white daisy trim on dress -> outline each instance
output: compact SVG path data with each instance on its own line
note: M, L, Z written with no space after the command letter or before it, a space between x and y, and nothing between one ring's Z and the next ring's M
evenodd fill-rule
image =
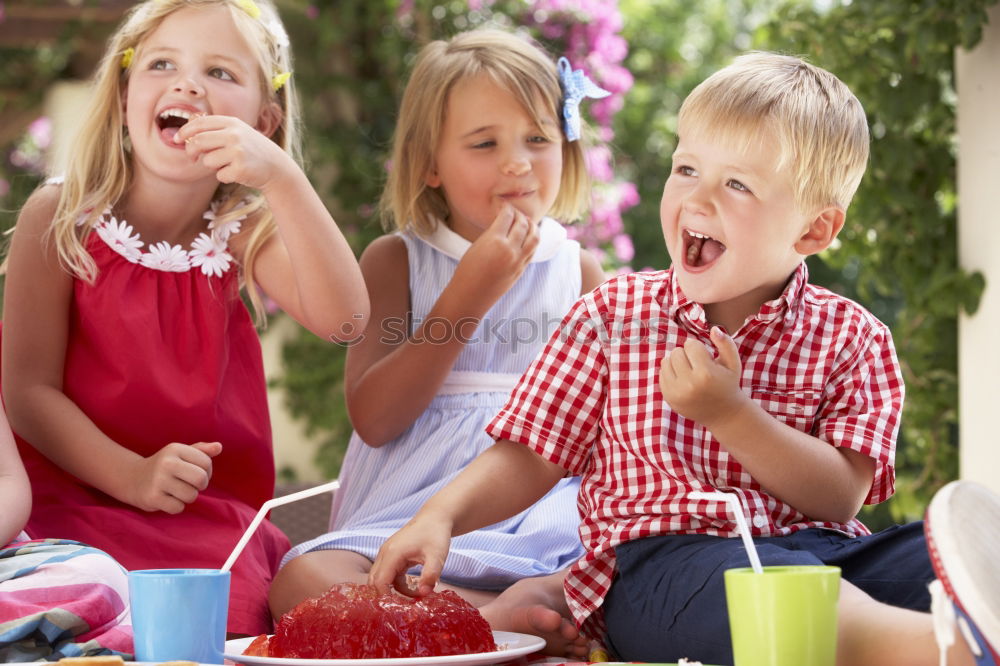
M220 277L227 271L233 258L228 252L226 242L213 233L212 237L202 232L193 242L191 249L188 254L191 266L195 267L200 266L203 273L207 275L213 275Z
M97 233L106 244L114 249L130 262L135 263L140 261L143 243L137 233L133 235L133 227L124 221L119 221L113 217L102 221L96 228Z
M214 201L212 209L204 214L204 218L210 220L208 233L202 233L193 241L189 250L163 241L150 245L147 252L142 250L144 244L138 232L124 220L118 220L109 209L102 214L95 226L98 236L113 250L132 263L137 263L152 269L168 272L184 272L199 266L203 275L221 277L235 260L228 250L227 240L234 234L240 231L243 216L215 226L215 210L217 205ZM82 216L77 224L82 224L87 217Z
M216 218L218 205L219 201L213 201L210 209L203 214L204 219L209 220L208 229L214 232L222 241L226 242L233 235L239 232L241 228L241 222L245 219L246 215L226 221L220 224L216 224ZM240 205L246 204L244 200Z
M142 254L140 258L140 263L147 267L169 272L183 272L189 270L192 265L187 252L179 245L172 245L164 240L149 246L149 251Z

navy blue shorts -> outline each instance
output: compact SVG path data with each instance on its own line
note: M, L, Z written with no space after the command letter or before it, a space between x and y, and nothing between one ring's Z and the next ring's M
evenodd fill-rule
M617 574L603 607L608 630L607 645L622 661L673 662L683 657L721 665L733 663L723 577L725 569L750 566L741 539L698 535L648 537L616 546ZM825 529L806 529L787 536L753 539L763 565L834 565L842 568L842 577L881 602L924 612L931 607L927 584L935 578L927 551L922 521L894 527L866 537L850 537Z

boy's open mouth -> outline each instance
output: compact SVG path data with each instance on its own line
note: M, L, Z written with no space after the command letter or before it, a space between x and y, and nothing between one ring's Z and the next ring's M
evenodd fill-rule
M710 264L725 252L726 248L722 243L704 234L685 229L683 233L685 264L691 267L701 267Z
M181 109L167 109L160 113L156 120L162 136L168 141L172 141L174 136L180 128L197 114Z

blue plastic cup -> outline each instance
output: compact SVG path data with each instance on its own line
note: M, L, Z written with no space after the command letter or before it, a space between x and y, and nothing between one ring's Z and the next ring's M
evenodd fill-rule
M133 571L128 574L131 611L134 638L135 660L153 662L183 660L212 664L222 664L226 632L230 579L230 572L216 569L159 569Z

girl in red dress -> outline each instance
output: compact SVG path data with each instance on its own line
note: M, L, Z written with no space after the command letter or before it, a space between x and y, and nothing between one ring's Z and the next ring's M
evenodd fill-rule
M34 504L26 529L29 535L57 535L104 549L127 568L220 567L263 502L274 494L274 467L260 346L253 322L239 295L242 283L259 314L262 290L308 329L325 338L348 340L362 332L370 304L353 252L295 160L299 136L288 41L273 6L257 0L150 0L134 7L110 42L64 179L43 185L26 203L15 229L8 258L2 352L3 396L32 485ZM232 569L229 632L254 635L271 629L266 590L289 541L272 524L264 523Z

